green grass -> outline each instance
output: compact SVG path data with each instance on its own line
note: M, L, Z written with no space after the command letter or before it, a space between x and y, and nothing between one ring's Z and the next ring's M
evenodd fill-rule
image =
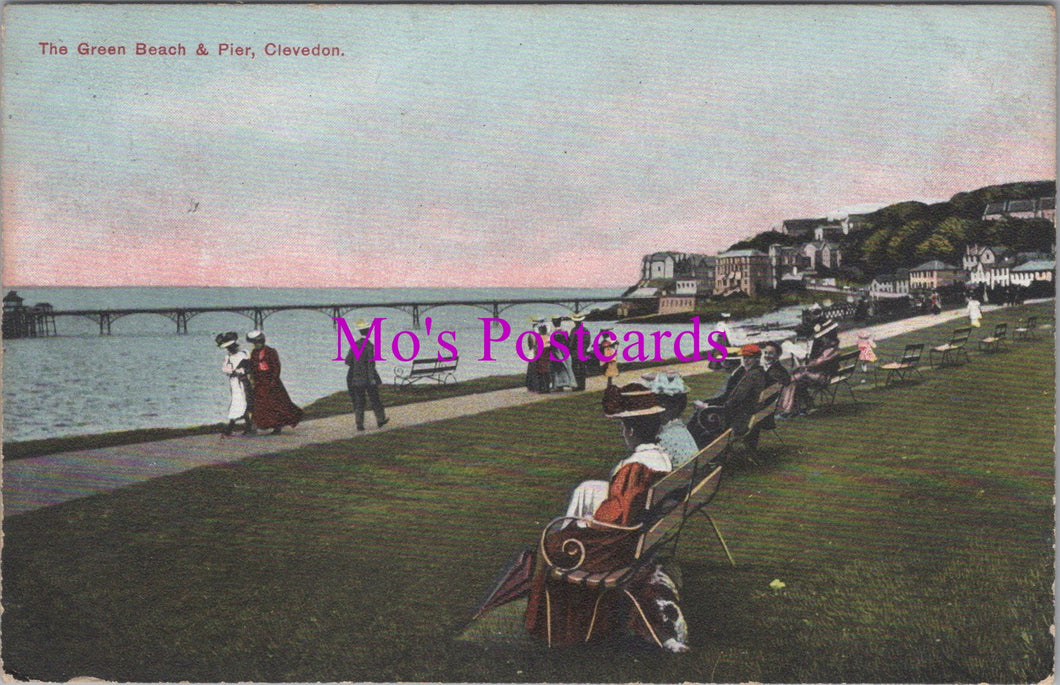
M710 508L738 562L730 569L704 518L685 532L679 552L683 608L691 629L691 653L671 656L624 641L590 649L457 641L484 590L514 550L534 544L542 524L562 511L569 488L585 477L601 477L624 452L616 426L601 416L598 392L204 468L4 520L2 654L7 673L49 681L89 675L110 680L560 682L1038 682L1052 673L1054 347L1050 339L1013 343L1007 353L972 356L972 363L927 374L926 381L882 390L859 386L859 412L842 395L835 408L780 425L783 443L764 435L761 468L733 470ZM953 323L880 345L898 350L909 339L943 342ZM696 397L711 392L720 373L689 379ZM1014 321L1015 311L988 314L982 334L1002 317ZM787 585L778 592L768 586L775 577Z

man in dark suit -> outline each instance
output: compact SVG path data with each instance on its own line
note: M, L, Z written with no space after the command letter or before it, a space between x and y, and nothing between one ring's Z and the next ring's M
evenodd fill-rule
M768 388L774 385L787 386L791 381L791 376L789 372L780 361L782 350L781 345L773 341L762 344L762 369L766 377L765 387ZM745 439L746 443L754 450L757 446L761 430L774 430L776 426L774 416L771 414L764 417L761 422L749 431Z
M345 361L349 368L347 375L347 386L354 408L357 431L364 431L364 417L367 400L375 414L377 426L381 427L388 422L379 394L379 387L382 382L376 368L374 357L375 353L374 347L368 335L371 329L367 322L361 320L356 323L359 338L348 354Z
M740 366L736 368L727 380L723 392L703 402L696 401L697 410L690 419L688 427L700 449L710 443L727 428L732 428L735 434L742 435L747 432L749 420L757 409L760 395L767 385L767 378L760 364L761 350L756 344L748 344L739 348Z

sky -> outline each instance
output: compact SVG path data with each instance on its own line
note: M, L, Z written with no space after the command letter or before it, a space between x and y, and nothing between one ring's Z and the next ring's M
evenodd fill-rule
M660 249L711 254L791 218L821 217L842 208L918 199L936 201L990 184L1056 178L1056 21L1049 6L385 5L291 6L8 5L4 9L0 239L3 285L346 287L619 287L637 280L642 256ZM267 56L267 44L336 47L337 56ZM135 45L185 46L186 56L136 56ZM80 44L126 47L127 55L78 55ZM217 54L220 43L248 47L254 57Z

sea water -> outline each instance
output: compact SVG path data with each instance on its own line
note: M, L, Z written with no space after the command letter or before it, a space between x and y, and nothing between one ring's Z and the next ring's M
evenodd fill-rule
M58 317L58 337L4 340L3 362L4 442L144 428L196 426L224 420L229 400L228 380L220 370L224 354L213 342L217 333L234 330L242 337L254 326L250 319L229 311L197 314L187 324L187 334L176 334L176 323L158 314L136 314L114 320L109 336L100 335L98 324L86 318ZM57 310L139 308L295 305L549 298L618 297L621 289L263 289L241 288L17 288L27 305L48 302ZM441 330L453 331L460 358L457 379L525 372L526 364L516 353L516 336L529 329L532 318L566 315L571 310L555 304L518 304L500 314L512 326L509 339L492 345L493 361L482 361L485 332L499 338L500 328L488 328L481 319L490 317L492 312L464 305L448 305L421 312L421 329L413 329L411 315L395 309L364 308L344 314L352 329L354 321L386 317L381 327L384 359L376 364L384 383L394 382L394 368L409 365L395 358L389 344L400 331L414 331L421 342L418 357L433 357L444 350L436 344ZM301 406L345 388L346 365L336 359L339 335L329 314L313 311L282 311L271 314L263 325L269 345L278 351L282 367L281 377L294 402ZM733 337L754 337L761 325L773 329L793 326L798 320L799 308L790 308L735 325ZM621 338L629 331L678 333L692 329L690 325L620 325L586 322L593 336L606 324ZM399 346L402 356L411 356L411 336L403 335ZM707 322L700 329L701 351L710 350L705 337L713 330ZM666 339L660 357L673 357L673 337ZM684 336L682 352L690 356L694 348L691 336ZM431 335L425 332L426 317L431 317ZM779 331L770 330L768 337L778 337ZM349 348L343 339L343 355Z

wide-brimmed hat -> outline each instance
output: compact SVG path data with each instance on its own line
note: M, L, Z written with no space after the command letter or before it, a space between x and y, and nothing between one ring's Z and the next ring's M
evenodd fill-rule
M579 322L585 320L585 314L576 313L569 316L570 321Z
M740 347L740 357L753 357L761 355L761 348L756 344L750 343L752 344L746 344Z
M371 326L368 322L363 319L358 319L354 324L356 330L361 331L370 330Z
M648 385L652 392L658 395L674 396L684 394L688 394L689 390L685 384L681 375L674 371L666 370L661 372L645 374L641 377Z
M257 342L264 342L265 336L263 332L259 330L253 330L248 333L246 337L247 341L252 343Z
M238 333L233 331L218 334L215 338L216 345L220 348L225 348L238 343L239 336Z
M834 331L838 328L838 324L834 321L830 319L826 319L825 321L814 326L814 332L812 337L816 339Z
M866 338L870 337L871 334L866 330L860 330L857 334L858 339L859 338Z
M648 387L640 383L631 383L620 387L612 385L605 390L603 398L603 407L605 416L612 418L624 418L657 414L666 411L663 407L659 405L656 394Z

